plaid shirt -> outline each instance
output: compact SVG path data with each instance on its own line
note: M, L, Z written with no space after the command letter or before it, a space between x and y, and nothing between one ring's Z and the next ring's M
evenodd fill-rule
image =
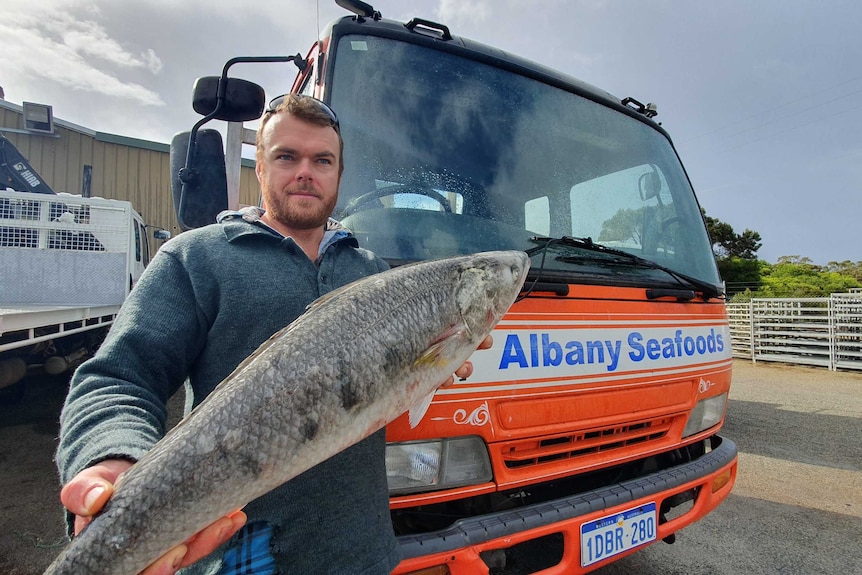
M218 575L275 575L275 561L270 552L270 541L272 534L272 527L265 522L259 521L245 525L230 541L228 550L223 554L223 563Z

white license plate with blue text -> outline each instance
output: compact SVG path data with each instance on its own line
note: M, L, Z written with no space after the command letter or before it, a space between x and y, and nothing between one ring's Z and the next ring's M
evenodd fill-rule
M582 524L580 529L581 547L581 561L582 567L604 560L644 544L655 540L657 535L657 521L656 504L652 502L647 504L607 516Z

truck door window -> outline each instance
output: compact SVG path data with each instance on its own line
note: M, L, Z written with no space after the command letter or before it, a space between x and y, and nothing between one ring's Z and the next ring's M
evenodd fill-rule
M314 82L311 81L315 74L310 70L302 80L302 85L299 91L300 94L308 96L314 96ZM316 66L316 62L314 65Z
M576 184L571 190L572 222L572 236L589 237L607 246L623 249L641 256L653 255L671 256L679 239L679 225L665 225L677 218L674 201L663 178L648 165L641 165ZM643 183L648 177L656 183L654 189L645 190Z
M136 261L141 262L142 257L141 246L141 233L139 225L137 221L135 221L133 227L134 231L135 247L135 257Z
M375 180L376 191L366 195L371 206L360 206L366 209L373 207L373 200L379 199L379 203L376 207L424 210L431 211L441 211L458 214L463 213L464 199L462 193L425 186L405 185L396 182ZM358 202L354 202L354 206L359 207Z
M525 214L525 226L527 230L542 236L549 236L551 232L550 227L550 206L548 196L536 198L527 201L524 206Z
M147 266L150 260L149 239L146 232L146 226L140 223L139 224L141 229L142 251L142 262L145 268Z

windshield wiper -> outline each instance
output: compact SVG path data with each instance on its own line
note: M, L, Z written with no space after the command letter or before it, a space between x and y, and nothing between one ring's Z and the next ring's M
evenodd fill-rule
M554 244L564 245L625 259L627 263L633 264L643 268L659 270L669 275L679 284L702 292L704 299L723 295L722 288L679 272L650 260L619 249L612 248L593 242L590 237L583 238L567 236L556 238L533 236L530 241L539 245L525 251L529 256L541 251ZM613 263L615 260L570 256L556 256L556 260L568 263L597 262Z

